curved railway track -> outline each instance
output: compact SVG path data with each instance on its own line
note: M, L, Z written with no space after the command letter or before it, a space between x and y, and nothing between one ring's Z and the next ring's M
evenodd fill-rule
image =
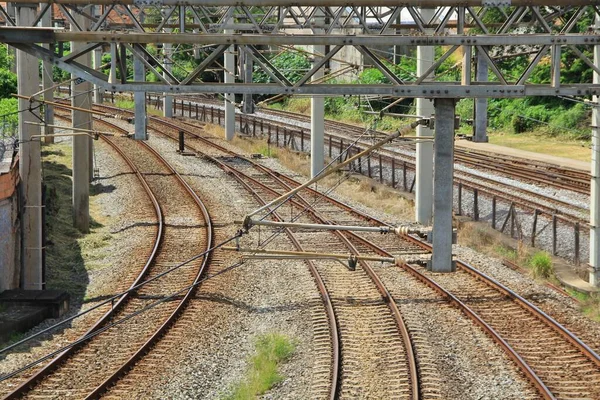
M198 282L210 259L210 255L190 262L176 272L157 278L179 261L184 261L212 247L213 229L209 213L203 203L176 171L156 152L144 143L137 143L124 138L105 139L123 158L139 178L152 200L160 222L156 243L148 260L132 287L136 287L144 280L156 279L123 296L87 333L99 332L101 333L65 351L31 376L16 389L6 396L7 399L25 397L96 398L110 385L122 376L169 328L186 306L196 287L191 285ZM157 299L164 298L188 286L186 292L171 301L161 303L142 316L111 327L111 323L141 311ZM124 132L112 124L111 129Z
M361 262L364 273L354 273L330 261L308 261L309 268L320 289L330 323L329 329L332 346L332 356L327 366L330 383L326 385L318 381L313 393L314 398L356 397L367 394L377 394L397 398L418 399L420 394L417 366L410 337L397 305L377 275L367 263ZM289 189L287 184L274 174L253 163L247 163L222 147L214 147L211 152L205 152L203 156L230 173L260 204L264 204ZM286 233L297 250L315 250L325 242L332 248L359 255L353 244L343 235L338 232L314 232L307 236L287 230ZM150 117L150 124L161 123L160 132L174 139L179 128L175 125ZM309 201L301 197L292 204L298 213L310 207ZM302 216L310 221L324 223L326 219L314 211ZM273 217L283 219L276 210ZM315 370L323 370L325 366L317 365Z
M488 277L466 264L458 262L458 273L451 275L435 275L444 284L439 284L433 279L433 275L415 266L404 264L400 266L416 279L426 284L459 308L485 330L507 353L520 368L543 398L600 398L600 389L596 384L600 379L600 357L572 333L538 308L498 282ZM365 215L316 191L308 190L304 196L322 201L337 208L337 212L325 211L331 223L356 224L384 224L382 222ZM386 240L375 234L358 234L344 233L359 253L363 254L368 250L388 257L399 249L405 249L405 244L398 245L398 241L395 237L392 244L386 243L394 251L388 251L374 243ZM252 162L230 152L228 157L237 158L237 162L228 163L226 167L233 175L240 174L239 165ZM197 136L193 139L202 142L201 149L187 142L193 150L204 154L218 145ZM402 240L409 241L424 251L431 251L428 245L411 236L404 236ZM299 183L280 174L274 174L292 188ZM186 129L188 135L194 136L190 129ZM181 123L176 129L182 129Z
M565 327L514 292L466 264L458 262L458 273L450 275L434 275L414 265L401 264L401 268L419 281L438 292L445 299L459 308L493 338L519 367L543 398L600 398L600 388L596 385L600 380L600 357ZM203 156L216 162L237 179L242 176L254 183L246 185L253 190L255 196L272 198L299 184L292 179L250 161L192 132L191 125L185 124L173 125L169 122L152 117L152 123L160 123L162 127L156 130L174 139L175 133L183 128L189 137L188 146ZM290 204L324 223L363 224L385 224L379 221L316 191L307 189ZM429 246L415 237L405 236L399 239L370 234L357 235L349 232L344 232L346 251L356 254L379 254L386 257L407 249L406 242L414 246L412 253L422 253L430 251ZM344 383L352 381L349 377L341 375L340 393L353 395L353 385L344 387ZM311 244L318 249L331 243L332 238ZM408 383L408 393L413 396L422 390ZM335 303L335 297L345 292L326 287L336 295L329 298ZM329 277L343 285L344 278L334 274ZM386 303L395 301L390 297L380 294ZM333 247L341 252L340 239ZM322 271L333 270L329 267L316 267ZM300 236L316 236L311 232ZM359 286L366 293L370 290ZM312 243L310 237L305 242ZM324 278L326 286L330 282ZM343 328L340 335L346 334Z

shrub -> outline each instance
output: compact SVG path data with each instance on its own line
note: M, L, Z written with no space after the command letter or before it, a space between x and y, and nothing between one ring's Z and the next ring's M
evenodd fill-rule
M548 278L552 275L553 269L552 259L548 253L543 251L541 251L532 255L529 261L529 265L531 269L533 276L537 278Z

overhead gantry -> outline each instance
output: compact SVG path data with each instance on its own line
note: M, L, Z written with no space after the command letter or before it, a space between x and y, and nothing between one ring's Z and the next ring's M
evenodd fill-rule
M10 10L0 7L0 13L6 26L0 29L0 39L19 50L20 60L31 56L69 72L80 82L92 83L96 89L112 92L162 93L168 96L198 93L226 93L227 138L232 138L234 120L233 94L243 94L247 111L249 94L302 95L315 97L313 121L313 177L318 177L319 166L323 166L323 146L318 145L323 120L318 96L370 95L385 96L392 99L418 98L417 117L436 120L433 130L421 125L418 134L426 139L417 146L417 220L425 224L433 219L434 251L432 269L436 271L452 271L451 235L454 102L461 98L475 98L477 111L485 110L485 99L531 96L572 96L593 101L594 122L598 120L597 97L600 93L600 32L597 25L580 31L581 21L598 18L600 0L408 0L401 3L394 0L211 0L66 0L25 0L15 5L17 17L27 10L28 18L13 19ZM594 127L591 223L590 282L597 283L600 264L600 211L598 133ZM310 48L314 64L293 83L263 53L264 48ZM367 65L380 70L388 84L352 84L341 78L329 81L328 77L343 76L344 62L338 55L350 51L360 56L359 68ZM417 68L400 76L382 55L381 48L418 48ZM587 65L593 72L594 82L565 83L561 78L562 58L565 54ZM183 44L193 45L194 52L202 52L202 60L190 70L171 68L173 48ZM254 83L240 76L247 68L236 69L234 56L241 54L269 76L270 83ZM510 47L527 48L528 60L516 76L507 75L501 60L511 56ZM72 31L37 27L56 6ZM81 60L98 51L111 53L111 63L106 71ZM438 76L435 72L449 59L456 59L456 77ZM215 66L224 72L222 82L202 82L202 74ZM534 84L531 78L542 61L550 67L544 84ZM476 116L475 140L485 141L485 118L481 112ZM39 156L39 151L28 154L22 141L22 162ZM136 74L128 74L126 59L135 59ZM71 54L63 51L65 42L80 43ZM38 190L39 180L26 187L26 197ZM36 91L23 82L20 93L29 96ZM19 70L34 75L34 64L19 66ZM36 247L34 239L26 234L24 246ZM162 48L162 52L150 52L149 47ZM154 75L154 82L145 81L146 75ZM23 127L23 139L30 135ZM80 22L80 18L87 18L89 23ZM323 70L331 61L330 70ZM331 65L339 65L338 72Z

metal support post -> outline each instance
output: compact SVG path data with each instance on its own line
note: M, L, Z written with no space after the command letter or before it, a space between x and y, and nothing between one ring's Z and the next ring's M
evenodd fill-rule
M320 96L311 96L311 146L310 150L311 164L311 178L314 178L324 168L324 98ZM312 49L314 59L313 64L317 64L321 58L317 55L323 55L325 51L325 46L319 45L315 45ZM313 81L318 80L325 75L322 67L311 77ZM321 29L313 29L313 34L320 34L324 31ZM319 20L323 18L322 11L318 16Z
M48 102L54 102L54 91L50 89L54 85L53 76L53 63L46 61L42 62L42 84L44 92L44 100ZM52 136L54 133L54 128L50 125L54 125L54 106L47 103L44 106L44 121L46 125L44 128L44 136L46 134L45 143L49 144L54 142L54 138ZM52 8L50 8L43 16L41 20L41 25L44 27L52 27ZM53 44L42 44L46 49L50 49Z
M42 201L41 178L41 144L39 140L31 140L31 136L40 134L40 127L28 123L34 123L39 121L33 113L38 111L26 111L19 113L19 159L19 172L21 180L22 218L22 226L21 287L26 290L41 290L43 285L42 262ZM39 91L39 64L37 58L17 50L17 75L18 91L20 95L29 96ZM31 26L35 19L36 13L36 4L29 6L16 6L16 24L22 26ZM28 100L21 98L18 101L20 110L26 110L31 106Z
M592 146L590 204L590 258L589 283L594 286L600 286L600 126L600 107L598 106L599 96L594 96L592 98L594 105L592 112ZM600 67L600 45L594 45L594 64ZM593 83L600 83L600 75L593 71ZM596 15L596 32L600 27L600 17Z
M415 218L416 222L426 225L431 224L433 199L433 183L432 179L433 171L433 143L428 141L416 143L416 154L415 177L416 186L415 193ZM417 46L417 76L422 76L434 62L435 54L435 46ZM416 111L417 115L427 118L433 115L434 111L433 103L430 99L418 98L416 101ZM433 135L432 129L421 125L417 127L417 137L431 138ZM422 16L425 21L429 21L435 13L435 9L421 9Z
M434 140L435 158L434 180L433 229L433 247L432 258L427 268L435 272L451 272L455 270L455 264L452 259L452 216L453 194L453 170L454 130L455 106L454 99L435 99L435 136Z
M185 144L184 131L179 131L178 134L178 143L179 147L178 151L181 153L184 153L185 149Z
M488 121L487 118L488 98L474 98L474 110L475 115L473 127L473 142L488 142L487 129L487 125ZM487 59L483 56L482 52L478 49L477 54L476 81L479 82L488 82L488 66Z
M225 93L225 137L228 141L233 140L235 133L235 95L232 93ZM231 45L225 52L224 57L224 83L235 83L235 78L234 74L235 70L235 46ZM230 30L224 30L224 35L233 35L234 31L229 29ZM227 25L231 19L232 15L230 10L229 17L225 19Z
M102 64L102 56L103 52L102 47L100 47L94 50L94 61L93 65L95 70L99 69ZM93 97L94 102L98 104L103 104L103 99L104 89L98 85L94 85L94 99Z
M92 177L93 165L91 164L92 158L92 139L88 136L74 136L72 140L73 152L72 168L73 184L73 218L74 226L83 233L89 233L89 183ZM92 103L91 86L89 82L78 80L71 81L72 95L71 105L76 108L91 109ZM91 120L92 113L72 109L72 128L92 130ZM87 67L91 66L91 58L89 52L77 58L77 62ZM89 19L77 13L75 17L79 25L84 29L89 28ZM71 42L71 48L74 53L87 45L83 42ZM75 25L70 28L75 31ZM86 13L90 11L88 5Z
M138 91L134 93L135 105L135 131L134 136L136 140L147 140L148 138L147 132L146 97L146 92L140 92ZM133 64L134 72L134 80L140 82L145 81L145 67L141 60L136 57Z

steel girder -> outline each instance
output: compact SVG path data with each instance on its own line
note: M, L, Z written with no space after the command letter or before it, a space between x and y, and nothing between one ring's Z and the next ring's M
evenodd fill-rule
M97 7L89 14L74 0L60 7L67 21L74 21L73 15L82 15L92 20L90 31L68 32L47 29L16 27L0 28L0 40L45 60L111 91L149 91L183 93L202 92L207 93L222 92L274 94L324 94L331 95L376 94L409 97L513 97L531 95L592 95L598 90L597 85L585 84L561 84L561 53L580 60L596 72L600 72L589 56L594 46L600 45L600 33L591 27L585 32L571 33L582 18L600 13L599 8L592 2L582 6L546 7L535 6L499 7L499 3L478 7L440 2L434 18L423 19L419 9L411 5L396 7L370 6L257 6L245 5L214 7L208 5L157 3L113 4ZM297 82L291 82L259 51L260 45L286 49L290 46L306 47L315 45L330 46L325 53L316 56L329 61L344 48L354 48L392 83L385 85L328 85L311 83L310 79L316 69L309 70ZM99 47L116 43L121 49L121 56L143 59L144 66L162 83L145 83L128 80L126 71L122 71L121 83L109 82L107 74L84 67L73 61L78 56ZM232 45L250 57L271 77L273 84L211 84L199 82L202 72L214 65L227 47ZM380 49L393 46L434 46L441 49L433 66L419 77L413 71L398 77ZM162 62L147 51L145 46L159 46L163 43L190 44L205 53L204 61L178 78L170 73L164 78ZM500 61L516 48L524 49L529 59L517 76L505 76ZM487 59L492 76L491 82L478 82L471 70L475 51ZM89 43L76 54L64 55L37 45L43 43L60 43L68 41L81 41ZM462 52L462 61L455 64L457 80L448 82L446 78L435 78L436 69L453 57L460 56ZM546 85L532 85L529 78L541 61L552 64ZM288 34L305 28L324 29L327 34ZM10 11L0 7L0 17L4 16L7 25L11 25ZM405 25L400 18L403 12L408 12L414 22ZM495 10L494 24L486 23L486 13ZM53 8L41 6L36 21ZM233 29L244 34L227 35L220 33L225 29ZM161 33L174 27L179 33ZM463 34L449 33L451 26ZM224 17L233 14L232 20Z

